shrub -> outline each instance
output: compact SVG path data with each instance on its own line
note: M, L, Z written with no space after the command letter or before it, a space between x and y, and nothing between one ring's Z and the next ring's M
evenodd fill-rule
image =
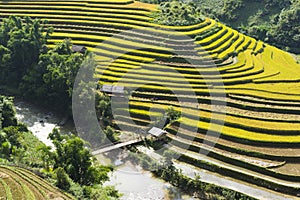
M171 106L167 108L166 111L167 116L171 122L176 120L180 118L181 114L182 113L176 110Z
M56 169L56 178L57 176L56 186L62 189L67 191L67 189L68 191L71 185L70 180L70 179L63 168L60 167Z

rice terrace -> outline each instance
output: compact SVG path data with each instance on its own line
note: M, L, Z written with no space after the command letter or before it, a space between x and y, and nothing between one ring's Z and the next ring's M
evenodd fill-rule
M87 53L92 51L95 67L93 80L97 80L96 97L96 113L99 124L113 144L127 141L130 136L142 138L151 127L160 127L166 138L154 140L145 136L145 141L137 140L138 145L146 143L160 155L160 147L173 154L172 162L222 177L282 196L282 199L300 199L300 66L297 56L265 42L249 36L217 20L203 16L187 2L173 1L159 5L130 0L70 0L14 1L0 0L1 29L0 34L0 67L4 74L11 74L14 68L1 68L6 58L4 52L12 52L10 42L5 47L5 41L12 36L3 34L5 30L19 28L28 34L35 31L33 27L29 32L24 26L32 23L35 28L39 25L28 20L39 19L44 21L41 38L47 35L46 50L40 49L35 66L46 65L44 69L39 70L31 64L20 74L11 79L21 81L15 86L11 86L7 79L0 85L5 85L2 90L17 96L32 97L32 102L44 102L43 97L50 102L46 107L56 107L55 101L71 102L72 97L69 88L73 86L76 74L67 72L73 65L67 62L93 63ZM75 174L72 164L65 166L59 162L72 163L68 158L60 159L59 143L65 144L56 131L50 137L56 147L55 153L44 148L40 162L30 161L33 169L43 168L42 173L47 171L43 177L53 177L51 183L22 168L9 165L21 154L13 146L9 151L11 155L2 159L2 155L6 155L6 146L1 148L0 184L0 199L81 199L74 194L79 194L91 199L113 199L110 192L105 193L106 197L91 196L96 188L92 182L83 180L94 172ZM197 187L193 190L194 198L205 199L259 199L260 195L248 193L243 196L227 196L219 190L208 190L196 196ZM75 53L78 57L72 57L59 67L68 75L60 76L50 64L58 65L65 57L57 57L65 48L69 48L64 55ZM102 145L97 145L99 136L89 134L82 137L92 145L91 149L99 149ZM155 174L185 191L190 190L181 186L189 184L174 181L163 176L159 168ZM3 144L10 139L4 140L4 135L10 136L11 131L0 127L0 140ZM183 10L181 17L193 21L177 23L176 13L171 10ZM72 76L72 83L66 81L67 87L50 82ZM73 182L82 188L86 186L94 189L82 189L82 193L70 192ZM21 34L14 36L17 40L25 42L18 47L23 48L26 41ZM63 188L59 181L72 181L69 188ZM63 112L69 112L70 104L57 109ZM91 132L94 130L87 117L84 121ZM67 174L68 178L58 178L60 169ZM38 74L52 69L52 77ZM16 26L4 25L5 20L13 20ZM215 183L216 187L231 189L233 188ZM82 96L89 98L88 94L83 92L78 101L82 102ZM130 143L128 149L137 151L134 144ZM63 93L53 92L54 88L64 89ZM39 90L40 85L45 83L50 85ZM26 132L20 124L17 131ZM70 140L78 141L72 136L65 136ZM121 90L114 94L112 87ZM142 136L138 134L137 130L145 131ZM25 64L27 58L25 53L22 58ZM73 117L76 125L76 117L73 110ZM16 160L16 166L28 165L24 163L19 165ZM84 150L84 142L79 144ZM209 195L217 193L217 198ZM55 56L48 59L47 54ZM39 97L35 91L42 93ZM116 199L123 197L115 195ZM103 180L98 182L102 186ZM44 80L43 83L35 80Z
M3 194L5 194L7 199L42 199L40 200L47 199L74 199L73 197L63 193L44 180L40 178L32 173L26 170L13 167L1 166L1 198L3 198Z

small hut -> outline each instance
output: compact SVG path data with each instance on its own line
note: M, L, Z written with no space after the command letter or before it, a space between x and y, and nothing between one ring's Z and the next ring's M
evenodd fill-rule
M112 92L112 88L113 86L108 84L104 84L101 88L100 90L103 92L107 93L111 93Z
M167 132L161 129L156 127L152 127L148 132L152 137L153 138L157 140L161 140L165 139Z
M77 52L83 54L87 51L87 48L84 46L76 45L72 45L72 50L73 52Z
M112 89L112 93L115 94L124 94L124 86L113 86Z
M100 91L110 94L123 94L125 93L124 86L116 86L108 84L105 84L101 87Z

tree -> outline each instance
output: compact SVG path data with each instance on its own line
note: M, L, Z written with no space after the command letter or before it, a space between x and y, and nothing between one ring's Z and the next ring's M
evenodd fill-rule
M181 114L181 112L176 110L171 106L169 106L166 110L166 114L168 118L171 122L176 120L180 118Z
M38 147L37 146L37 151L41 152L41 157L43 161L43 166L48 172L50 168L51 167L49 166L54 164L54 156L55 156L53 152L51 151L51 147L49 146L45 146L47 145L43 144Z
M109 200L117 200L121 196L116 189L112 186L108 186L104 187L97 185L96 186L90 187L84 187L84 193L87 198L87 199L92 200L106 199Z
M71 111L71 100L74 82L78 71L85 57L79 53L74 53L70 50L72 45L70 40L64 40L63 42L56 45L53 49L43 53L39 57L39 61L37 65L32 67L23 77L22 82L20 85L20 89L25 97L30 98L34 98L45 104L43 105L51 105L52 109L54 107L59 110L63 109L65 110L67 109L69 114Z
M2 96L0 96L0 129L6 127L11 126L15 126L17 125L16 112L13 102L13 98Z
M19 83L26 72L38 63L39 56L46 45L46 41L52 31L52 28L45 28L44 24L47 22L36 19L34 20L28 17L23 18L12 16L7 19L4 19L1 27L0 28L0 43L1 75L1 80L5 83L9 83L10 86L18 87Z
M153 21L156 23L167 25L175 25L180 26L196 24L204 21L205 19L201 12L196 6L193 2L192 2L171 1L173 2L165 2L161 3L159 7L160 9L156 12L153 13L152 18L153 16Z
M112 124L111 121L113 119L111 107L111 101L110 97L106 94L101 92L97 92L96 95L96 102L97 102L96 106L98 117L103 123L104 128L105 127L108 126Z
M6 141L2 143L1 146L0 150L2 155L3 155L7 158L9 158L11 153L12 147L11 143L8 141Z
M10 126L3 129L3 132L5 132L6 136L6 137L11 144L15 146L20 147L20 145L19 138L22 132L19 130L19 126Z
M279 46L283 47L285 46L289 46L289 48L285 50L287 50L292 51L298 53L300 53L300 47L299 49L300 39L300 23L299 25L300 17L300 2L298 1L292 1L292 5L287 9L283 9L278 17L274 22L275 25L273 27L268 33L268 37L269 36L271 41L276 42Z
M71 136L71 138L67 140L65 144L64 145L64 151L66 163L63 165L66 165L65 169L73 180L81 184L87 183L90 181L84 179L90 178L92 178L87 176L89 168L92 164L92 159L89 150L84 147L84 142L79 138L75 136Z
M112 127L108 126L107 126L104 132L105 132L106 135L111 142L115 142L119 141L119 139L116 132L115 131Z
M218 16L219 18L223 20L230 21L236 20L238 16L236 14L237 11L244 6L243 1L244 0L225 0L224 3L223 7L221 11Z
M101 184L108 179L107 173L112 170L111 168L102 166L95 165L95 160L90 152L85 146L86 143L80 138L74 135L69 136L65 135L61 135L57 129L54 129L52 133L49 134L49 137L53 142L55 146L56 150L54 151L55 155L54 159L55 161L54 168L56 169L62 167L68 175L73 181L82 185L88 185L86 186L97 184Z

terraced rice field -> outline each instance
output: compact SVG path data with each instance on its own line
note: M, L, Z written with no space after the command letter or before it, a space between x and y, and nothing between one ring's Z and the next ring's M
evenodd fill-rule
M0 166L0 199L14 200L15 199L37 200L49 200L54 199L58 200L58 199L62 200L75 199L67 194L62 193L59 189L54 187L41 178L29 171L21 168L15 167L4 166Z
M213 20L207 19L201 23L190 26L178 27L169 27L152 23L149 13L156 9L156 6L129 0L108 1L104 0L88 0L84 1L48 1L12 2L0 1L0 18L6 18L12 15L37 17L48 20L55 31L49 43L50 47L66 38L71 38L74 44L86 46L89 50L95 52L98 65L95 75L101 84L112 84L123 85L131 94L128 107L122 105L115 116L115 123L120 127L126 127L128 132L154 124L151 120L159 118L170 105L182 113L182 117L176 122L166 128L173 150L183 153L181 161L263 187L296 196L300 194L300 118L300 66L289 53L244 35ZM209 154L204 159L200 154ZM129 123L132 119L136 124ZM129 110L130 116L126 115Z

